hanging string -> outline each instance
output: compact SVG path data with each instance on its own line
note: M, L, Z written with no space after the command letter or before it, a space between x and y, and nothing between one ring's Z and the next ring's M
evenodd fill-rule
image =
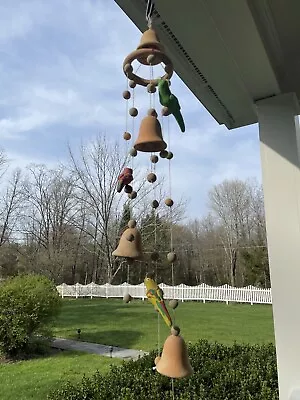
M125 128L125 132L128 132L129 118L128 119L129 113L129 103L130 102L126 101L126 117ZM126 140L126 162L127 162L129 155L129 140ZM126 81L126 90L129 91L129 80L127 76Z
M171 378L171 382L172 392L172 400L175 400L175 396L174 383L174 378Z
M134 144L135 128L135 117L132 117L132 138L131 136L132 147L132 149ZM132 93L132 106L134 109L135 105L135 88L133 88ZM131 157L131 165L132 171L134 168L134 157Z
M152 17L154 10L154 0L148 0L146 10L146 19L148 27L151 28L152 24Z
M131 147L133 148L135 140L135 118L137 117L132 117L132 132L131 143L132 143ZM136 107L135 106L135 88L133 88L132 91L132 108ZM131 157L131 168L134 169L134 157ZM139 64L139 66L135 69L134 74L136 75L141 66L141 64Z
M157 313L157 354L159 357L160 353L160 316L158 311Z
M170 233L170 252L174 252L173 243L173 216L172 207L169 207L169 213ZM171 163L171 159L169 159L169 197L172 198L172 190ZM172 263L171 266L171 276L173 291L173 299L174 297L175 293L175 289L174 268L174 263ZM168 137L169 149L171 148L170 129L170 120L168 116L167 123L167 131ZM175 314L174 317L175 319Z

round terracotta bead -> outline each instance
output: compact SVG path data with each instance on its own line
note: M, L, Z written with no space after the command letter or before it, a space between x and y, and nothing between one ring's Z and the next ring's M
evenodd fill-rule
M165 200L165 204L169 207L172 207L174 203L172 199L168 198Z
M162 158L166 158L168 155L168 151L164 150L163 149L160 153L160 157Z
M168 107L163 107L161 111L161 114L164 116L169 116L170 114Z
M174 299L173 299L169 301L169 307L173 309L176 309L178 306L178 300Z
M174 336L178 336L180 333L180 328L177 326L173 326L171 329L171 334Z
M127 139L127 141L131 139L131 134L128 132L124 132L123 137L126 141Z
M131 193L133 190L132 186L130 185L125 185L124 190L125 193Z
M132 191L132 192L128 194L128 197L133 200L134 199L137 197L137 192L136 191Z
M127 90L123 92L123 97L125 100L129 100L131 96L130 92Z
M137 155L137 150L133 148L129 151L129 153L132 157L136 157Z
M156 88L154 84L151 83L147 85L147 89L148 93L154 93L156 92Z
M148 109L147 115L150 116L154 116L156 119L158 115L155 109L153 108L149 108L151 109Z
M176 261L177 255L176 257L176 253L172 252L171 252L167 254L167 258L168 262L172 263Z
M155 209L159 207L159 202L157 200L153 200L152 203L152 207Z
M148 182L153 183L157 180L157 178L155 174L153 173L149 173L147 177Z
M159 159L157 155L151 155L150 157L150 161L155 164L156 163L160 160Z
M150 65L154 64L156 58L154 54L150 54L147 58L147 63Z
M128 293L124 295L123 300L125 303L129 303L132 299L131 295Z
M130 116L135 117L138 115L138 111L137 108L133 107L129 109L129 112Z
M136 221L134 220L129 220L128 224L127 224L129 228L135 228L136 226Z
M131 64L126 64L124 67L124 71L128 74L132 73L133 72L133 68Z

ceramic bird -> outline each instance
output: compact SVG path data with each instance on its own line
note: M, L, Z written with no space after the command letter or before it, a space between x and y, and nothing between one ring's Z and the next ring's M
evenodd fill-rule
M181 108L177 97L173 94L172 94L170 90L168 81L164 79L160 79L158 83L159 98L161 105L167 107L169 111L175 118L182 132L185 132L185 125L181 112Z
M133 170L130 168L124 168L123 172L122 172L118 178L117 191L119 193L121 192L125 185L127 185L132 182L133 178L133 174L132 176Z
M154 307L161 315L168 327L172 327L172 320L166 307L161 290L157 284L153 279L147 277L144 281L147 290L146 295L148 299Z

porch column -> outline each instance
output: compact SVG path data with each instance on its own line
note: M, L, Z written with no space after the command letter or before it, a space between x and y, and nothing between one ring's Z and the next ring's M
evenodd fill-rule
M261 159L267 234L271 281L273 305L273 310L279 381L280 400L300 400L300 394L300 137L299 120L297 114L297 100L294 94L290 93L269 98L257 102L259 125Z

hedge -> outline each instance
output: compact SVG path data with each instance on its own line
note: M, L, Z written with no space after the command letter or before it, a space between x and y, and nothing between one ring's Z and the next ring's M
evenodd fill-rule
M279 400L275 348L273 344L259 345L245 345L235 344L231 346L201 340L194 345L189 346L189 354L194 373L190 378L174 380L175 399L180 400ZM112 367L110 372L104 376L97 372L91 377L84 377L79 384L66 383L59 389L53 392L48 396L49 400L172 400L172 380L161 375L152 369L154 365L153 360L157 354L153 352L136 361L127 361L118 367Z

